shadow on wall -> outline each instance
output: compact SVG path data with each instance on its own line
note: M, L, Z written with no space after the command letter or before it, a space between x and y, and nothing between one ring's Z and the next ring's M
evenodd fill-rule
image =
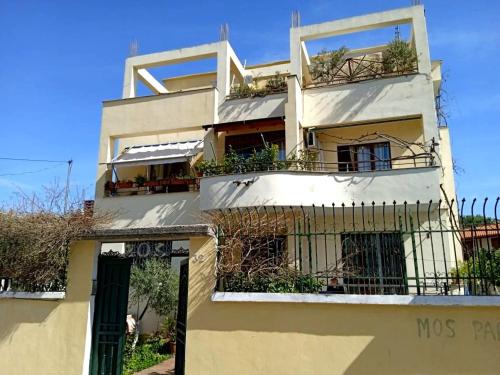
M51 314L55 313L61 303L60 301L40 301L13 299L0 299L0 346L9 344L19 328L24 325L37 325L42 329L44 322L48 320Z
M339 123L355 121L359 120L358 115L366 110L368 106L374 106L383 101L387 94L394 90L394 86L404 84L411 84L416 75L388 78L372 81L357 83L351 83L335 87L329 86L322 88L308 90L307 96L310 96L315 104L311 111L312 115L311 124L316 123ZM396 98L396 100L391 99L384 106L379 108L387 111L387 117L391 117L390 112L398 113L398 100L404 98ZM422 110L417 107L416 112ZM362 120L367 120L365 115Z
M498 369L498 351L500 347L500 308L397 306L281 303L211 302L211 295L215 285L215 278L212 266L215 255L208 244L191 255L190 268L188 327L191 336L189 360L208 366L206 374L232 373L237 370L240 374L263 373L288 373L292 371L302 374L379 374L453 373L458 374L478 374L495 373ZM238 357L237 362L223 360L233 355ZM210 350L209 361L200 353ZM194 242L191 248L197 249Z
M247 174L227 176L217 176L208 178L221 180L217 185L216 194L214 199L217 203L217 208L251 207L280 205L283 201L283 195L278 195L278 201L275 199L266 198L264 193L274 192L280 194L287 192L289 188L281 186L276 186L272 179L261 178L258 173ZM327 177L334 180L336 184L341 184L346 188L352 188L359 187L352 192L362 192L370 188L376 177L371 171L363 174L358 173L354 175L340 174L328 174ZM297 174L297 184L303 183L304 191L309 191L315 187L311 182L318 175L305 172L297 172L303 175ZM314 203L321 205L321 198L325 197L322 195L318 201L304 201L304 196L293 196L285 206L291 205L296 206L304 205L309 206ZM291 172L260 172L261 175L284 174ZM329 204L338 199L334 191L332 191ZM248 186L244 184L235 184L236 181L247 181L250 180L253 182ZM357 200L357 196L351 198Z
M111 226L117 228L126 228L160 226L169 225L192 224L200 223L199 212L199 194L186 192L184 193L172 193L138 196L105 198L98 201L96 205L99 210L117 213L114 220L112 221Z
M499 311L477 311L473 309L441 308L426 309L417 307L386 307L296 304L240 303L205 303L211 306L199 305L198 311L192 312L189 329L226 333L230 341L225 341L227 346L236 345L242 353L248 351L248 355L258 357L260 351L274 352L274 356L295 356L304 358L304 350L324 353L323 366L329 362L332 369L344 369L330 373L356 374L381 373L387 374L392 373L402 374L417 373L435 374L442 373L469 374L492 373L500 343L496 332L484 337L484 333L474 333L473 321L479 321L482 326L489 321L496 331L498 320L492 319ZM324 374L324 368L306 360L302 365L305 373ZM342 357L346 351L353 360L349 361ZM267 345L267 339L255 338L261 334L269 340ZM237 342L247 339L247 345ZM287 348L286 353L281 352L280 347ZM275 338L269 338L269 333L274 334ZM289 344L290 340L296 341L294 345ZM224 348L219 355L224 356ZM308 371L316 368L315 372Z
M259 182L260 178L258 174L252 174L230 175L226 176L214 177L213 178L227 179L228 180L221 183L214 199L217 203L217 207L226 208L241 207L241 201L239 205L238 203L245 194L246 196L243 204L248 207L266 206L270 206L274 204L272 199L264 197L259 191L265 191L269 192L273 191L273 186L262 186ZM251 179L252 183L249 185L241 184L237 185L235 181L246 181ZM254 194L254 198L250 201L249 197L252 197ZM257 192L252 192L255 188ZM266 171L261 173L266 174Z
M220 122L225 122L240 121L263 118L277 117L284 116L284 105L287 98L287 94L277 94L273 95L269 95L261 98L248 98L227 100L219 106L219 112Z
M54 301L18 299L0 299L0 358L4 348L3 345L8 345L15 339L17 346L20 342L29 341L26 346L43 346L48 350L51 339L58 341L64 337L71 337L66 344L83 343L86 337L74 336L79 332L85 332L87 321L88 306L92 282L92 269L95 244L93 241L80 241L71 247L69 258L68 281L65 299ZM21 336L16 338L18 331Z

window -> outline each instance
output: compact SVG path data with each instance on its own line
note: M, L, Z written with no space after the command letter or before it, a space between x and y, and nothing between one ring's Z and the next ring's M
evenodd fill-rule
M271 131L269 132L263 132L239 135L227 136L225 140L225 148L226 154L231 149L235 151L239 155L245 157L249 157L253 154L254 150L258 152L264 148L265 142L278 145L279 149L279 160L285 160L285 131Z
M344 277L343 281L346 293L365 294L407 294L407 289L405 281L406 275L406 266L404 254L404 250L400 233L349 233L341 235L342 247L342 261L343 273L350 276Z
M337 147L338 161L338 167L340 172L351 171L365 171L386 170L391 169L391 163L390 146L389 142L381 142L379 143L375 143L355 145L343 145Z

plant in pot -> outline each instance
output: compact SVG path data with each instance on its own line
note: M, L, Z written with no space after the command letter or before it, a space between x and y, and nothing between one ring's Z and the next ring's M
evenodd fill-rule
M336 50L323 50L315 57L313 59L309 68L312 80L315 82L324 83L330 83L334 82L341 67L345 60L345 56L348 51L348 49L344 46Z
M143 187L146 181L146 177L142 175L137 175L134 179L134 181L137 186L138 187Z
M171 313L165 317L162 326L163 333L168 342L169 351L171 354L175 354L176 350L176 323L175 314Z
M266 92L270 94L275 93L283 92L287 90L287 84L285 76L281 75L279 71L277 71L276 74L267 80L265 87Z
M387 74L394 73L401 74L414 72L417 68L417 55L415 49L411 47L409 43L398 38L396 38L387 45L387 49L382 52L382 65L385 73Z

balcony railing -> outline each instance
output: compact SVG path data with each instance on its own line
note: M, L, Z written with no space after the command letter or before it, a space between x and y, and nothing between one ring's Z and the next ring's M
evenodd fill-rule
M279 160L256 160L252 158L237 158L225 159L219 163L212 161L205 162L199 167L204 176L212 176L272 171L292 171L325 172L337 173L368 172L379 171L403 168L410 168L429 167L435 165L435 158L433 153L421 153L421 154L402 156L386 159L377 159L361 161L347 162L335 162L321 161L317 160L317 155L304 156L297 159Z
M493 207L484 200L481 217L474 215L475 199L470 206L470 215L466 214L465 201L415 202L380 202L339 204L305 207L256 207L221 210L211 215L218 229L218 290L233 292L294 292L307 293L429 295L500 295L500 250L485 239L483 223L489 223L485 230L490 237L500 237L500 223L497 213L500 198L496 198Z
M313 87L327 85L335 85L359 82L387 77L392 77L417 73L418 71L416 64L410 68L388 70L384 65L380 58L380 56L376 54L370 54L357 57L350 57L345 59L342 63L337 66L333 72L329 75L328 79L313 79L307 87Z
M141 195L148 194L169 193L187 191L199 191L199 178L188 178L172 177L163 179L146 181L139 183L130 180L113 182L110 181L105 183L105 192L106 196L118 196Z

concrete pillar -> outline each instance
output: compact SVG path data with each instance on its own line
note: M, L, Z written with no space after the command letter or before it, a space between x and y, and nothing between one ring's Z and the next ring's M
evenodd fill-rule
M199 370L206 358L206 351L203 347L203 342L200 343L197 336L200 334L200 329L204 330L207 326L207 322L210 322L210 315L206 315L205 312L210 313L214 303L210 300L216 284L215 264L216 258L216 239L212 237L197 237L190 239L189 250L189 269L188 292L188 301L186 329L186 357L185 374L199 374Z
M285 106L285 130L286 154L290 156L295 153L303 147L303 141L301 124L303 113L303 105L302 90L298 80L298 77L294 75L290 75L287 80L288 90L288 100Z

